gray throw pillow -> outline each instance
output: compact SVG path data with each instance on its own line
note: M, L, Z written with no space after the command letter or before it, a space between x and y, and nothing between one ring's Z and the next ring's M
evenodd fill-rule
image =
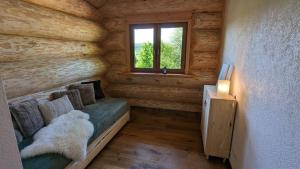
M19 130L19 127L17 123L12 114L11 113L11 117L14 129L15 129Z
M49 101L43 104L40 104L39 107L41 111L44 118L45 123L48 124L54 119L58 117L63 114L69 113L70 111L74 110L74 109L70 101L66 95L58 99L51 101Z
M79 90L75 89L74 90L70 90L66 91L56 92L52 93L52 97L53 99L57 99L63 97L65 95L67 95L75 110L81 110L85 107L84 106L82 102Z
M26 101L10 105L10 109L13 116L18 125L20 130L25 138L31 136L40 129L44 126L44 122L41 113L38 108L38 103L36 100L32 99Z
M104 93L102 89L101 82L100 80L96 80L94 81L89 81L80 83L83 84L93 84L95 94L95 98L97 99L101 99L106 97L105 96Z
M84 105L86 105L95 104L96 102L94 90L93 84L74 84L76 85L71 85L67 88L70 90L74 89L78 89L80 93L81 99Z
M17 142L18 143L22 142L23 138L23 137L19 130L15 129L15 133Z
M11 116L12 121L15 132L16 140L17 138L17 143L20 143L23 139L23 137L18 126L18 125L13 116Z

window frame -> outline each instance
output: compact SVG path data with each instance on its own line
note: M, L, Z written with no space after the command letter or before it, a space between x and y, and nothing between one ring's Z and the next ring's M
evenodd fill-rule
M186 65L187 45L188 27L189 23L187 22L168 22L166 23L145 23L133 24L129 24L129 28L130 60L130 68L131 72L146 73L162 73L162 69L160 68L161 38L161 29L164 28L172 28L181 27L183 28L182 43L181 64L181 69L167 69L168 74L184 74L186 69ZM135 65L135 53L134 30L137 29L142 29L145 28L153 28L154 33L153 34L153 68L136 68Z

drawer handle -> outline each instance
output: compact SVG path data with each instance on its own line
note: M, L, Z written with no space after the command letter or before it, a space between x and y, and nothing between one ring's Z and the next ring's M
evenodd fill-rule
M229 126L232 127L232 122L231 123L230 121Z

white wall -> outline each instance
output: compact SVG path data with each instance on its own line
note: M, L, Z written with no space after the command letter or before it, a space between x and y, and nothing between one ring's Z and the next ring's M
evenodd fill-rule
M232 154L230 160L234 169L300 169L300 0L227 0L223 58L223 63L231 63L235 65L235 70L232 81L232 93L237 96L238 103L239 103L235 126L232 150Z
M2 84L2 80L0 78L0 131L0 168L3 169L21 169L22 167L21 160L19 152L16 141L16 139L10 114L8 108L6 99L6 95Z

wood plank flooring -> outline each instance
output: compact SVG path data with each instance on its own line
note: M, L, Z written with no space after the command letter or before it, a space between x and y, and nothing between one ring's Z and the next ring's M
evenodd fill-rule
M134 107L131 111L131 120L117 135L93 161L86 169L228 169L222 162L222 159L213 158L207 161L203 153L203 149L201 141L199 116L195 113L168 111L164 110L148 109Z

